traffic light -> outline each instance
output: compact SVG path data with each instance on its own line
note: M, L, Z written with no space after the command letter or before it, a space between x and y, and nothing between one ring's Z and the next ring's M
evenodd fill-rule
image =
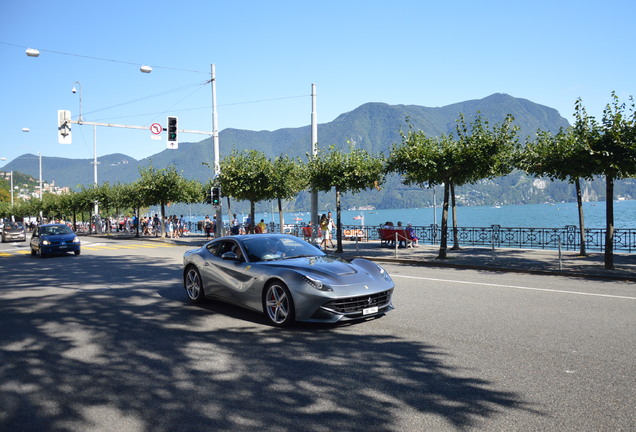
M167 139L169 147L174 147L178 146L178 118L175 116L168 116L167 119L168 128L167 129Z
M212 204L212 191L210 188L210 190L206 192L206 203L208 204Z
M61 144L72 144L71 130L71 126L70 122L71 118L71 114L69 110L58 110L58 142Z
M212 205L213 205L217 206L221 204L221 194L220 187L212 187L211 192L211 197Z

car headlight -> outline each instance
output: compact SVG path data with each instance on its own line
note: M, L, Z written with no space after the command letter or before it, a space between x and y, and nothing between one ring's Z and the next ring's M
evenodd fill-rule
M49 245L51 244L48 240L44 239L42 241L42 245Z
M77 236L73 238L73 243L79 243L80 241L79 236L78 238Z
M328 291L326 292L333 291L333 289L327 284L326 284L320 280L313 277L311 277L307 275L301 275L306 282L311 286L316 289L322 291Z
M382 267L378 265L377 266L382 277L388 282L392 282L392 280L390 276L383 267Z

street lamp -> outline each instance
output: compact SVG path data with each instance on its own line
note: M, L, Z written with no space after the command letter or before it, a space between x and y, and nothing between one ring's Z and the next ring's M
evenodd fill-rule
M10 183L11 201L11 205L13 208L14 200L14 192L13 187L14 189L13 182L13 171L11 171L10 174ZM0 157L0 161L6 161L6 157Z
M39 194L40 200L42 200L43 192L42 170L42 159L41 152L38 152L39 164ZM30 132L30 128L26 127L25 127L21 129L24 132Z

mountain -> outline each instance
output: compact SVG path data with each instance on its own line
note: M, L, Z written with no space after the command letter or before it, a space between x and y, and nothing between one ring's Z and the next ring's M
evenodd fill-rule
M413 105L390 105L383 103L367 103L349 112L342 114L332 121L318 125L319 146L325 148L332 145L345 149L350 143L373 153L380 152L388 154L392 145L400 142L400 130L407 130L407 117L412 126L434 136L455 131L455 123L462 112L469 122L477 113L491 122L500 122L510 113L520 128L520 137L531 136L539 129L557 131L569 123L554 109L505 94L494 94L482 99L465 101L442 107L428 107ZM166 150L139 161L122 154L112 154L98 158L98 182L127 183L139 179L139 168L151 165L160 168L172 165L187 178L206 182L211 176L213 158L212 137L195 143L181 142L178 150ZM282 154L304 158L310 150L311 126L296 128L286 128L273 131L254 131L225 128L219 135L221 158L234 150L257 149L272 157ZM496 180L492 183L466 186L457 192L465 199L464 204L472 204L540 199L551 200L548 188L541 189L541 194L532 194L524 189L532 188L532 177L528 180L518 174L516 178ZM344 206L372 205L387 208L423 206L432 200L431 192L402 185L398 177L392 177L380 192L370 191L351 196L345 196ZM83 185L93 185L92 159L73 159L42 157L44 181L54 181L57 186L67 186L76 189ZM5 165L4 169L23 172L38 177L37 155L26 154ZM308 207L306 194L300 194L296 207ZM495 184L508 184L508 188L503 188ZM564 193L554 191L555 195L561 197ZM597 190L590 187L592 196Z

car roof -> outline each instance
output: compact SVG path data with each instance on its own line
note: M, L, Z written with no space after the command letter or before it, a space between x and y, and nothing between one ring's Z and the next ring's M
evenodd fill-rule
M236 235L220 237L215 240L226 240L230 239L239 240L245 240L257 238L262 240L273 239L288 238L292 237L293 238L298 238L289 234L269 233L264 234L248 234Z

